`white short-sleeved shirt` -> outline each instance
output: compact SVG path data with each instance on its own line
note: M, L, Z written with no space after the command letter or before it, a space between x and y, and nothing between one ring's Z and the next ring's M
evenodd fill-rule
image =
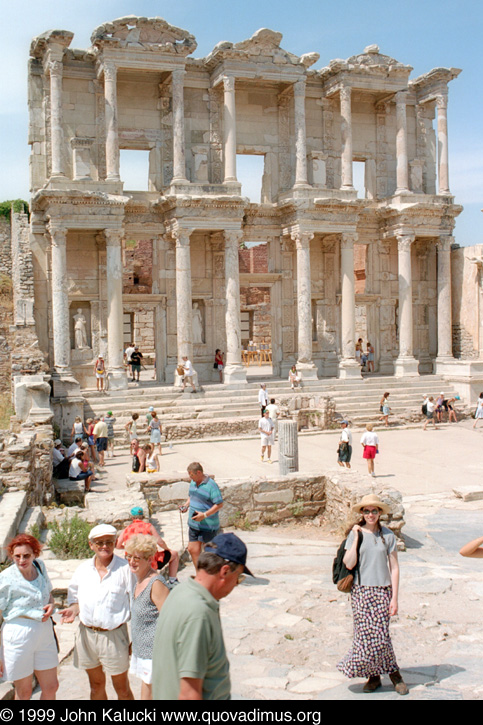
M266 418L267 417L262 417L259 421L259 426L258 424L259 430L263 433L261 434L269 435L271 434L274 428L274 424L272 419L270 417Z
M95 557L84 562L78 567L68 588L68 604L78 603L80 620L84 625L98 627L109 630L115 629L129 620L130 616L130 594L135 582L135 577L131 572L127 561L115 555L108 567L108 573L101 579L100 575L94 564Z
M373 446L377 447L379 444L379 440L378 435L374 432L369 431L365 431L360 440L361 444L365 446Z
M258 394L258 398L259 404L263 405L267 405L268 401L268 395L267 391L261 388Z
M183 366L185 373L186 376L189 377L193 376L194 372L192 364L193 363L189 360L185 360L187 361L183 361Z
M84 470L81 465L81 462L75 456L70 463L69 472L69 477L76 478L80 473L84 472Z
M391 586L391 579L388 559L389 555L397 549L397 543L395 534L389 529L382 525L382 531L383 539L379 533L374 534L369 531L363 530L363 539L359 553L359 577L357 573L355 575L355 583L365 586ZM354 539L354 533L351 531L347 539L345 547L346 550L350 549Z
M272 420L276 420L278 417L279 407L275 404L270 404L265 408L269 411L269 416Z
M342 442L346 442L350 445L352 445L352 433L346 428L341 431L340 441Z
M53 454L53 459L54 465L58 465L60 463L64 460L64 456L61 451L57 448L54 448L52 452Z

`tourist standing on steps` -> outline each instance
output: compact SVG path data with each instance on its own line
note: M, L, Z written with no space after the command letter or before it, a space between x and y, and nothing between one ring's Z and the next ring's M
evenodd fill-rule
M223 499L218 486L212 478L204 474L203 468L200 463L194 462L189 465L187 470L191 480L188 498L184 504L179 507L181 512L189 511L188 525L189 531L189 539L188 550L196 570L203 546L209 542L216 536L220 529L219 512L223 506Z
M94 428L93 432L94 438L96 445L99 458L99 466L104 467L105 463L105 452L107 451L108 441L108 428L106 423L102 420L98 420Z
M437 429L434 417L435 413L435 405L433 396L429 396L425 401L426 409L426 418L425 422L423 426L423 430L426 430L429 421L432 421L434 428Z
M136 582L127 562L113 553L117 532L112 525L101 524L94 527L89 533L89 545L95 556L82 563L76 570L68 589L68 606L60 612L63 623L72 623L78 614L80 620L74 651L74 667L86 670L89 679L91 700L107 700L106 675L110 675L118 700L134 700L129 683L128 674L130 645L127 624L130 617L130 593Z
M274 443L274 421L270 418L268 409L266 407L258 424L258 428L261 436L261 461L264 461L265 450L267 450L267 459L268 463L272 464L271 455L272 446Z
M140 374L143 356L139 349L136 345L133 352L131 355L132 380L134 383L135 379L138 383L140 379Z
M131 360L132 353L134 352L135 348L134 343L130 342L124 353L124 359L127 366L128 374L132 375Z
M338 463L341 467L352 468L350 463L352 454L352 434L348 427L349 423L346 419L341 422L342 429L339 441L338 452Z
M113 459L114 456L114 438L115 440L114 424L116 421L112 411L108 411L106 416L103 419L107 426L108 434L108 456Z
M80 416L77 416L71 430L71 437L73 442L79 435L83 439L87 437L87 433L81 418Z
M99 355L95 363L94 368L95 376L96 374L97 390L99 392L104 392L104 382L106 375L106 371L104 359L102 355Z
M368 372L370 372L374 373L374 352L375 354L374 348L369 341L367 344L367 364Z
M352 510L363 517L351 528L346 543L346 553L343 560L348 570L356 567L351 594L351 603L354 621L354 635L351 649L336 667L349 678L361 677L368 678L362 691L372 693L381 687L381 674L388 674L398 694L403 695L408 694L408 689L401 676L394 652L389 632L390 617L398 614L399 570L396 536L391 530L381 525L379 517L390 512L389 507L373 494L364 497ZM362 542L358 553L358 540L362 535Z
M483 418L483 391L479 396L477 404L477 407L475 415L475 421L473 425L474 430L477 426L477 424L478 420Z
M131 537L127 542L125 547L126 555L131 571L135 576L137 581L134 589L131 593L131 621L132 653L129 673L141 679L141 700L152 700L152 668L153 646L157 622L160 611L169 594L164 577L152 568L152 560L158 548L155 539L148 535L138 534Z
M267 404L266 410L268 410L269 416L272 421L273 421L274 425L274 441L277 437L278 427L278 421L279 407L276 403L275 398L271 398L268 406Z
M224 358L224 353L222 353L220 349L216 349L215 354L214 368L218 370L219 374L220 383L223 383Z
M390 409L389 405L388 400L390 394L389 392L385 392L380 402L380 411L382 414L378 421L384 420L386 427L389 427L388 417L390 413Z
M58 650L51 617L55 607L51 584L44 563L38 559L42 548L40 543L33 535L21 534L13 538L7 546L6 552L13 564L0 574L0 609L3 617L2 638L2 658L0 662L0 676L14 683L16 700L29 700L32 693L32 683L34 673L41 689L40 700L55 700L58 687L57 669L58 663Z
M229 700L231 688L228 659L226 653L220 619L219 601L228 595L243 579L245 575L254 576L246 566L247 552L245 544L233 532L216 536L206 547L204 552L200 555L195 578L187 580L171 592L165 603L157 624L153 652L153 699L158 700Z
M374 463L376 454L379 452L379 439L377 434L373 430L373 425L369 423L366 426L366 430L362 436L360 441L363 448L363 458L367 460L368 470L369 475L375 478Z
M151 416L151 420L148 427L148 431L150 432L150 443L153 445L155 453L157 450L157 455L162 456L161 445L161 424L159 420L155 411L152 411Z
M263 416L264 412L265 409L269 402L269 399L268 394L266 388L266 384L262 384L261 383L260 388L258 395L258 400L259 404L261 407L261 416Z
M191 393L196 393L196 388L194 384L194 370L191 362L187 356L183 356L181 366L184 372L183 379L183 392L185 391L187 382L191 385L192 389Z
M138 440L137 422L139 418L139 413L132 413L130 421L125 425L125 429L131 443L135 440Z

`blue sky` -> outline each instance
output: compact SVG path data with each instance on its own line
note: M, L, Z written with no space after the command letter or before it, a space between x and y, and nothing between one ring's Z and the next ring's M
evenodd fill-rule
M282 47L296 54L317 51L321 58L314 68L324 67L333 58L345 58L362 51L368 44L377 43L383 53L413 67L412 78L439 66L462 68L463 72L450 86L448 118L450 162L450 185L457 202L466 207L456 222L455 238L460 245L483 243L483 129L482 56L483 4L474 0L406 0L400 3L391 3L386 0L348 0L338 4L324 0L280 0L273 2L262 0L179 0L169 3L162 0L83 0L79 2L44 0L40 3L29 0L0 0L3 28L0 55L2 71L2 89L0 109L0 140L2 171L0 178L0 200L19 197L28 198L27 83L27 63L31 38L49 29L59 28L73 31L75 36L71 47L88 48L92 30L102 22L126 15L160 16L195 35L198 45L194 57L204 57L221 39L236 42L249 37L259 28L266 27L283 33Z

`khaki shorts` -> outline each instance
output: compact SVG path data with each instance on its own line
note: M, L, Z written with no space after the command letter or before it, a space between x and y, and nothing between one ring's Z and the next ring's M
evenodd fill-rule
M76 638L74 654L74 667L87 670L102 666L104 672L110 675L118 675L127 671L129 666L129 650L130 646L127 623L114 630L102 632L97 632L92 630L80 623Z

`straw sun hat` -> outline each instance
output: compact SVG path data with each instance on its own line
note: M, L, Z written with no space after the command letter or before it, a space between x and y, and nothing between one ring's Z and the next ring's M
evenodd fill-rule
M378 496L374 494L370 494L363 497L360 502L356 504L352 507L352 512L360 514L364 508L374 506L380 509L382 514L386 514L390 513L390 507L386 504L380 500Z

